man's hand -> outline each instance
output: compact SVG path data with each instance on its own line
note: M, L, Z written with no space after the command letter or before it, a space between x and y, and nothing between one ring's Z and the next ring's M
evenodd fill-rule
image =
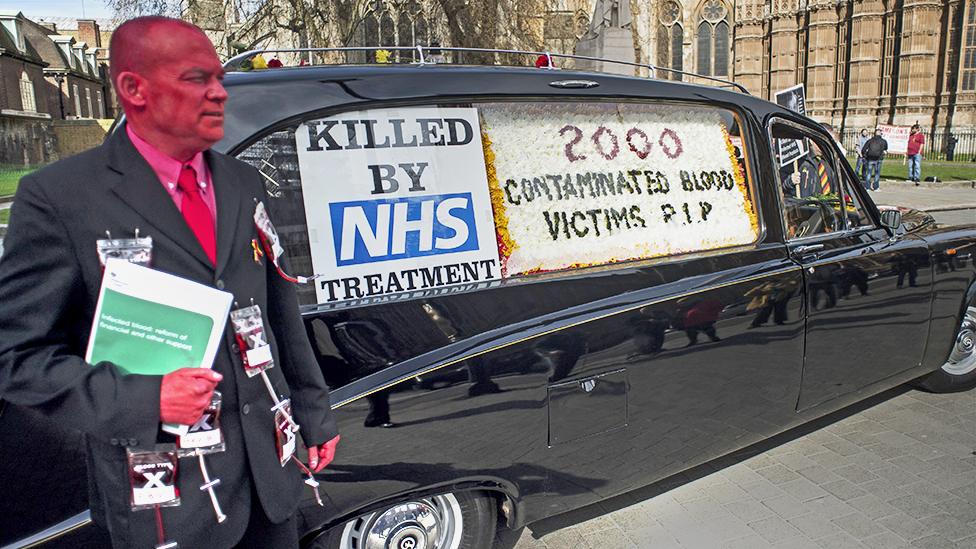
M199 419L205 409L209 404L214 390L217 384L222 378L221 374L207 368L182 368L163 376L160 391L160 422L191 425Z
M326 467L334 458L336 447L340 440L340 436L338 435L322 445L310 447L308 449L309 468L312 472L317 473Z

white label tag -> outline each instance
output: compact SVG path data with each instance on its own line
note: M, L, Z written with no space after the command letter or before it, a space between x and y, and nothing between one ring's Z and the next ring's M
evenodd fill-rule
M273 359L270 345L264 345L247 351L246 354L247 360L249 367L254 368L271 361Z
M205 431L191 432L179 437L179 444L180 448L195 448L215 446L221 443L221 432L217 429L214 429Z
M139 488L133 489L133 505L154 505L164 503L176 499L175 486L160 486L162 487Z
M282 446L280 461L280 464L284 467L294 454L296 449L296 436L288 430L286 442Z

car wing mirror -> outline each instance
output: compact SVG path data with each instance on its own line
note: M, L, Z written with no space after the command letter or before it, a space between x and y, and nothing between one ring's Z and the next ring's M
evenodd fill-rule
M902 223L902 213L898 210L886 210L881 212L881 222L882 226L889 229L894 233L898 231Z

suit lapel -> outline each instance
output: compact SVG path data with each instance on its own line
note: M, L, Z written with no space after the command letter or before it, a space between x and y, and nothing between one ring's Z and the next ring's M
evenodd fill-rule
M205 252L170 196L163 187L149 165L131 143L123 127L114 132L107 144L109 148L108 163L109 167L121 176L111 186L112 192L139 214L156 230L165 235L199 261L210 268L214 268ZM220 217L220 205L218 201L218 221ZM221 234L218 226L218 239Z
M205 156L211 171L212 182L215 194L217 218L216 226L217 248L217 255L216 278L220 277L230 258L239 220L238 216L241 206L241 198L239 190L234 187L236 183L225 158L208 150Z

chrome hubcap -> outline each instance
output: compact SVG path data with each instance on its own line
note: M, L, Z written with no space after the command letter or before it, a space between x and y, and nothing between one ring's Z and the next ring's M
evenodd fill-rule
M458 549L460 545L462 517L461 510L456 498L450 494L407 502L396 505L384 511L369 514L349 522L344 528L340 544L340 549Z
M391 508L378 517L367 534L365 549L427 549L429 540L436 540L439 532L439 522L435 508L423 502L411 502Z
M947 364L943 365L943 370L953 375L959 375L966 374L976 369L976 307L969 307L967 311Z

